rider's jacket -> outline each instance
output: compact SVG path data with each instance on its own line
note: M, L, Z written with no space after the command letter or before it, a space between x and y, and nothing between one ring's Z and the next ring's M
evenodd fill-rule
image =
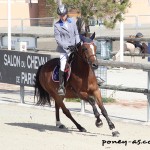
M60 20L54 24L54 35L58 45L57 50L57 51L61 53L65 53L65 52L69 53L68 46L71 46L76 44L80 42L80 39L76 24L76 22L71 18L67 18L67 21L63 22L64 21Z

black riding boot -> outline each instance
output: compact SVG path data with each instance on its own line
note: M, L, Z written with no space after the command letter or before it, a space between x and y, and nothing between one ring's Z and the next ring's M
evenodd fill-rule
M59 84L58 95L65 95L65 91L64 82L64 72L60 70L59 71Z

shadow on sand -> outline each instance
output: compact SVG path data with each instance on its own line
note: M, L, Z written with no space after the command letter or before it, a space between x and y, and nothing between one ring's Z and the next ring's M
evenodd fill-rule
M111 134L110 135L108 134L99 133L85 132L80 132L77 128L73 128L73 127L69 129L65 127L66 128L61 129L55 126L47 125L40 124L36 123L4 123L7 125L20 127L25 128L36 130L40 132L45 132L46 130L49 131L60 132L69 133L76 132L74 133L80 134L86 136L99 136L97 135L105 136L109 136L110 138Z

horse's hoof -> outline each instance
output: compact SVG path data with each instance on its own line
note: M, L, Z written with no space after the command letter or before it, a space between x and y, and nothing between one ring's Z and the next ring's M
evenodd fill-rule
M114 131L113 133L112 131L112 136L115 137L119 137L120 133L118 131Z
M103 122L101 121L98 122L96 119L95 125L99 128L103 126Z
M58 127L58 128L62 129L66 128L65 127L63 124Z
M82 127L80 130L80 132L87 132L87 130L86 129Z
M62 129L67 128L62 124L56 124L56 126L57 128Z

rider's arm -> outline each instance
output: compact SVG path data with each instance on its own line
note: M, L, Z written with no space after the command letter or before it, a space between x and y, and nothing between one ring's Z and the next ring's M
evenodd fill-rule
M57 44L64 49L67 49L68 47L68 45L63 42L62 43L61 35L59 34L61 34L56 24L54 26L54 34Z

